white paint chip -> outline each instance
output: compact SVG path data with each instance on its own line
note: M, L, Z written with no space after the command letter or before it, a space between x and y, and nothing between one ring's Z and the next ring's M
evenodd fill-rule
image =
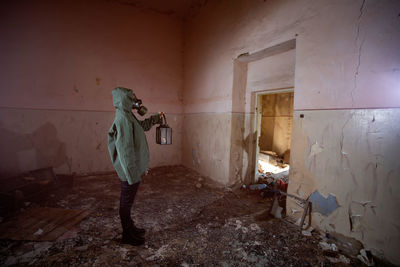
M316 140L315 144L312 145L310 151L309 158L310 158L322 152L324 149L321 145L320 146Z
M41 235L43 233L43 229L39 228L34 234L35 235Z

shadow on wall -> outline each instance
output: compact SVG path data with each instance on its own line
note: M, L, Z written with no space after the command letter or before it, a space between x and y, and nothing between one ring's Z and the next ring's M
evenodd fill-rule
M65 144L59 140L56 127L48 122L39 127L31 134L22 134L11 131L2 127L0 128L1 144L2 150L0 164L0 175L4 177L35 169L46 167L59 167L65 164L68 168L69 172L71 172L71 160L67 158Z

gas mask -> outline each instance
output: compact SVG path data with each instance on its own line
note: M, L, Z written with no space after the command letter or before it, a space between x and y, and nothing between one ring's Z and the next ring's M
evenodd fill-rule
M134 96L132 109L136 109L139 115L144 116L147 112L147 108L144 106L142 106L142 102L141 99L138 99L135 97Z

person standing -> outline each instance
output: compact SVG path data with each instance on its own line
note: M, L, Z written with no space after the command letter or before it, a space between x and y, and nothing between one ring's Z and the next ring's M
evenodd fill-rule
M122 243L124 243L136 246L144 244L145 240L144 235L146 230L136 227L131 217L131 211L142 176L148 169L149 155L148 145L144 131L150 130L153 125L161 123L162 111L144 120L138 120L132 112L132 108L137 108L140 115L144 115L147 109L141 105L141 100L137 99L132 90L124 87L117 87L112 91L113 99L113 104L116 110L114 121L108 133L108 148L112 163L121 181L121 189L119 213L123 232L122 235Z

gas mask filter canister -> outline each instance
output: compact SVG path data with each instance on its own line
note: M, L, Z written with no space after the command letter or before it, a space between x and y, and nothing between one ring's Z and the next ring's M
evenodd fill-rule
M138 114L142 116L144 116L147 112L147 108L144 106L142 106L142 102L141 99L135 99L133 102L133 106L132 108L137 110Z

